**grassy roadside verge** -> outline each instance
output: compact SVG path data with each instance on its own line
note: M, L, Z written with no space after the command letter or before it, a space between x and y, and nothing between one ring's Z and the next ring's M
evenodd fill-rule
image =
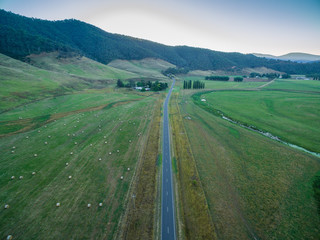
M189 143L189 142L181 117L177 101L177 93L173 93L170 105L170 121L172 133L172 137L174 146L174 157L177 168L176 176L177 180L179 197L180 215L182 219L182 229L179 230L182 232L182 238L189 239L216 239L216 236L212 221L210 216L205 196L197 170L196 166Z
M129 196L127 212L121 227L122 231L120 234L120 239L151 239L154 237L155 225L156 199L157 189L157 173L159 169L158 162L158 157L160 142L160 128L162 100L159 98L154 108L153 119L150 127L146 145L143 152L141 162L138 167L136 175L136 179L132 188L132 190ZM132 197L134 193L135 197L133 199Z

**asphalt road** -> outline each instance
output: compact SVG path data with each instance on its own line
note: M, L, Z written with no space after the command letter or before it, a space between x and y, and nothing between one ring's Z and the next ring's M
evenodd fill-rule
M162 161L162 200L161 207L162 205L161 212L161 240L167 240L176 239L175 222L175 217L174 196L172 178L172 168L170 152L170 138L169 131L168 108L168 104L174 84L176 83L174 78L170 89L165 101L164 106L163 129L163 138Z

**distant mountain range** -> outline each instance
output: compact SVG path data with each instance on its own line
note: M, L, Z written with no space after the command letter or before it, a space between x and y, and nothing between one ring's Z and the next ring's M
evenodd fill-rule
M280 60L297 62L302 63L311 62L320 61L320 55L314 55L305 53L301 53L295 52L297 53L290 53L280 56L276 56L265 54L254 53L255 56L270 59L275 59Z
M245 68L251 68L264 67L291 74L297 74L320 73L320 63L300 63L257 57L252 54L230 53L221 52L204 49L185 46L180 46L172 47L150 41L144 40L122 35L109 33L87 23L76 20L51 21L43 20L21 16L4 10L0 10L0 53L4 54L17 59L24 60L27 55L45 52L61 51L66 52L73 52L105 64L117 59L128 60L140 60L146 58L156 58L164 60L181 68L185 68L189 70L224 70L236 72Z

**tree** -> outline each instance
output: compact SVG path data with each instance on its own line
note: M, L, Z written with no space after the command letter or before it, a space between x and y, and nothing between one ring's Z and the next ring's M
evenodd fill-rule
M120 88L124 87L124 83L119 79L117 81L117 87Z
M241 77L235 77L234 80L236 82L242 82L243 80L243 78Z

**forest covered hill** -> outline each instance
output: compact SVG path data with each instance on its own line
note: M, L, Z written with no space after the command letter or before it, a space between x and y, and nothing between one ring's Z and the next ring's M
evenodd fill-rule
M58 21L51 21L25 17L4 10L0 10L0 53L4 54L17 59L24 60L26 56L43 52L61 51L68 52L75 52L102 63L107 64L113 60L117 59L128 60L138 60L146 58L158 58L174 64L178 67L190 70L234 70L246 68L264 67L291 74L308 74L320 72L320 62L306 63L300 63L255 57L254 54L229 53L185 46L180 46L172 47L150 41L144 40L122 35L109 33L94 26L74 19Z

